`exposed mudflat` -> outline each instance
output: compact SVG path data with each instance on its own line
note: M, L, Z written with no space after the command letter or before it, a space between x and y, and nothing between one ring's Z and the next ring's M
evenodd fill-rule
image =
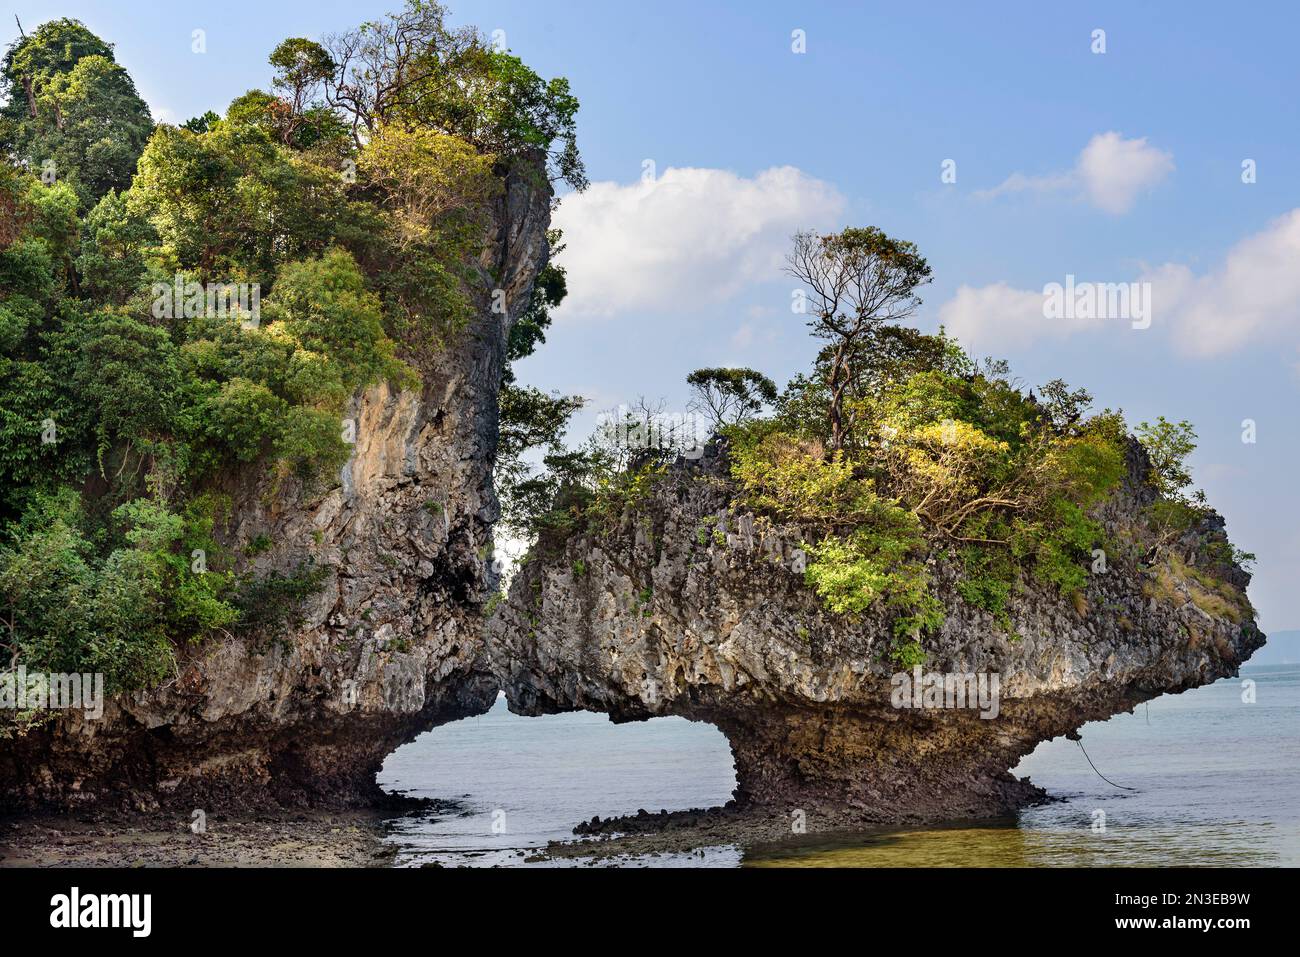
M65 815L0 819L0 867L388 867L396 850L383 842L380 822L385 813L377 810L330 813L295 813L236 819L208 816L204 833L193 833L190 819L161 820L158 815Z
M574 828L579 840L550 843L534 860L585 858L599 859L630 855L676 854L698 852L705 848L725 846L748 847L798 842L807 836L855 833L867 834L897 829L897 824L885 825L859 810L828 808L785 812L769 808L741 808L729 803L726 807L651 813L644 810L635 815L605 819L595 818ZM918 814L917 824L924 818Z

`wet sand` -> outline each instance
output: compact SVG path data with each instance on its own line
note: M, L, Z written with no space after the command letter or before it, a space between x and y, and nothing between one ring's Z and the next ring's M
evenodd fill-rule
M397 850L383 842L380 810L257 816L242 820L208 817L205 833L194 834L187 819L161 825L157 816L59 815L0 819L0 867L387 867Z

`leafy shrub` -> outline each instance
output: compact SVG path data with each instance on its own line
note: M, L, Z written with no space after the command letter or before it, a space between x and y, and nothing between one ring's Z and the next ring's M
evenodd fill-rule
M173 640L197 639L234 623L238 611L226 600L232 584L229 574L215 569L194 571L190 556L196 548L215 558L219 553L211 538L211 517L199 506L181 516L152 501L138 500L118 508L112 517L118 544L107 550L98 547L83 531L84 514L74 492L67 490L41 500L23 517L10 541L0 546L0 603L4 645L31 669L61 672L103 672L109 691L128 689L161 679L170 669Z
M938 546L953 546L965 565L958 589L964 601L988 611L1009 631L1014 587L1022 571L1067 594L1084 588L1092 549L1102 542L1102 529L1087 513L1116 487L1125 475L1123 418L1109 410L1085 420L1087 393L1056 382L1044 388L1045 404L1031 401L1007 383L1005 366L990 362L982 373L947 337L880 329L870 335L880 349L864 353L846 393L843 448L826 451L827 393L809 379L797 379L781 403L777 418L730 429L732 473L739 483L738 504L782 520L812 524L825 533L808 550L807 580L832 612L859 615L876 604L893 613L898 640L914 641L943 625L943 606L933 594L920 557Z

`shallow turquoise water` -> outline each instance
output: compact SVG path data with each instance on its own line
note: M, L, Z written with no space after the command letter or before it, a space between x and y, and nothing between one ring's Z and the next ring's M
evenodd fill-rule
M1083 744L1103 775L1136 791L1118 790L1097 777L1077 745L1062 738L1042 745L1015 769L1064 801L1029 809L1007 822L797 839L774 846L714 848L696 855L664 855L620 862L642 866L1036 866L1300 865L1300 665L1243 668L1243 677L1256 681L1256 703L1242 703L1242 679L1229 679L1179 695L1161 697L1133 713L1084 727ZM728 800L735 780L727 742L715 728L674 717L616 726L601 714L581 713L533 718L514 717L501 699L488 714L435 729L390 756L379 778L384 787L418 796L458 801L463 811L393 822L392 840L400 847L399 864L520 865L530 848L570 837L574 824L592 817L717 805ZM1105 813L1105 831L1096 828L1098 810Z

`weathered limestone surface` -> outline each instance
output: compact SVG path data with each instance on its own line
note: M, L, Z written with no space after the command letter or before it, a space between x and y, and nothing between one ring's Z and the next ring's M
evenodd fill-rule
M1141 555L1111 555L1106 573L1092 575L1082 604L1030 584L1019 590L1011 615L1018 638L959 598L957 565L941 552L930 561L934 587L948 610L942 632L925 638L926 671L999 674L1000 708L996 718L984 719L973 709L902 709L891 706L891 676L900 670L885 654L893 635L885 616L852 620L829 613L797 574L794 552L804 537L796 528L775 528L728 509L734 493L716 449L698 463L682 463L610 533L580 536L538 553L521 571L489 625L492 665L516 713L535 714L582 709L607 712L616 722L675 714L717 725L731 741L738 780L736 799L741 808L833 808L864 821L901 822L998 815L1044 796L1041 790L1007 771L1038 744L1166 693L1175 693L1236 673L1239 664L1264 642L1244 593L1250 577L1235 565L1215 570L1241 597L1229 614L1212 614L1197 606L1194 578L1173 579L1172 592L1162 593ZM1153 498L1144 452L1132 442L1129 479L1098 515L1113 530L1129 524ZM1223 538L1222 521L1215 516L1174 548L1188 558L1201 540Z
M498 690L482 655L482 605L497 586L489 564L491 527L499 511L490 478L497 437L497 399L508 330L528 303L535 276L546 262L551 191L523 177L511 179L496 209L492 239L481 261L483 281L480 315L445 351L422 363L419 394L377 386L355 397L348 414L356 423L356 451L333 486L309 497L291 484L272 492L261 472L231 477L228 488L235 505L226 543L236 554L263 535L273 546L252 560L259 571L289 573L309 562L327 570L323 588L306 603L300 624L278 640L258 642L232 637L181 649L176 677L152 691L109 702L100 721L71 716L17 741L0 742L0 806L79 805L97 801L146 809L159 805L234 811L263 804L346 804L374 796L374 774L390 751L432 726L488 710ZM508 314L492 314L490 289L505 290Z

